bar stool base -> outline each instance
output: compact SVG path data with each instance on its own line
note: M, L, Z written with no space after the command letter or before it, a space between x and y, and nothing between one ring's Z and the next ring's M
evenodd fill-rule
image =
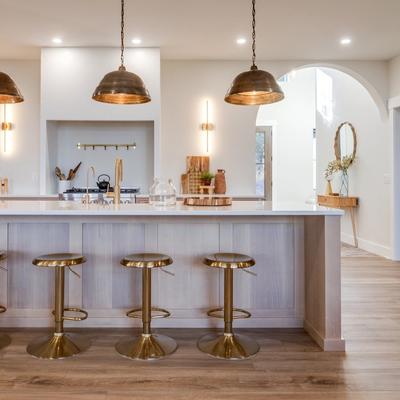
M246 359L256 354L260 348L259 344L254 340L246 336L238 334L220 334L212 333L204 336L199 339L197 345L202 352L206 353L215 358L230 360L239 360Z
M0 337L0 350L8 346L11 342L11 338L7 335L1 334Z
M61 359L74 356L86 350L90 347L90 342L85 338L77 334L64 334L60 335L53 334L49 336L38 338L27 346L27 352L34 357L42 359Z
M174 339L164 335L154 334L144 334L133 338L126 338L119 341L115 347L118 353L127 358L138 360L154 360L162 358L174 352L178 346Z

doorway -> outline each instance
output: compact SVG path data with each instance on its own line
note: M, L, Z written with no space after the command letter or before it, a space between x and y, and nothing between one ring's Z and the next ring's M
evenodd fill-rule
M272 126L257 126L256 129L256 195L261 196L267 201L272 201L272 130Z

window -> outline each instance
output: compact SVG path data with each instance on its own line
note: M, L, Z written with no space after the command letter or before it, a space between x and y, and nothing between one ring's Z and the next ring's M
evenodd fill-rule
M264 196L265 192L265 131L257 130L256 135L256 195Z
M317 69L316 79L317 81L317 110L324 119L329 122L332 122L333 118L333 80L331 76L324 72L320 69Z
M268 201L272 201L272 130L271 126L259 126L256 130L256 156L255 160L256 168L256 195L263 197Z
M312 157L313 165L313 189L314 195L316 195L317 183L317 147L316 134L316 130L314 127L313 132L313 153Z

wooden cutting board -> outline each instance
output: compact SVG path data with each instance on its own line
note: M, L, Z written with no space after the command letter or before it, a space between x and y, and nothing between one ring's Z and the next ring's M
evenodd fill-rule
M199 194L200 192L200 185L202 185L202 183L201 176L202 172L188 172L188 173L181 175L181 186L182 194Z
M210 158L207 156L187 156L186 159L186 172L202 172L209 171L210 163Z

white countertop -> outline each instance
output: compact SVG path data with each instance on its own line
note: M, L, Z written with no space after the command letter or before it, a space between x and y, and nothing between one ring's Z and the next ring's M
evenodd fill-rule
M117 209L112 206L96 205L98 204L85 205L78 202L66 201L18 201L9 200L5 201L0 201L0 216L271 216L275 215L290 216L321 215L335 215L340 216L345 213L341 210L323 207L315 205L298 203L274 203L262 201L234 201L232 206L222 207L193 207L185 206L179 201L176 206L161 208L157 208L148 204L126 204L120 205Z
M57 194L39 195L41 194L36 195L26 194L11 194L7 193L9 194L0 194L0 200L14 200L12 199L19 200L35 200L48 199L52 199L57 200L60 196Z

